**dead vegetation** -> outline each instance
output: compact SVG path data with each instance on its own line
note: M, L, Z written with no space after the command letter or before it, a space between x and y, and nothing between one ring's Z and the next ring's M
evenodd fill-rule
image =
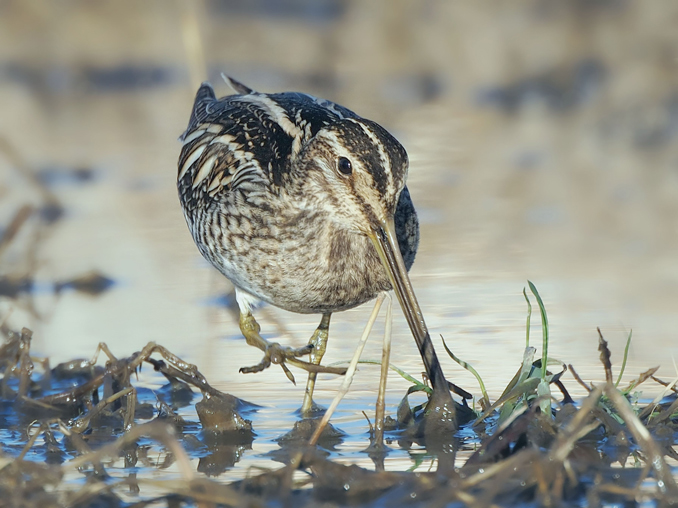
M463 465L454 466L455 452L465 445L459 436L437 436L436 440L413 431L421 415L405 401L386 429L389 437L408 447L415 441L436 451L438 470L427 473L377 471L336 463L330 452L340 433L329 426L316 448L306 445L318 422L300 419L293 431L279 440L282 453L276 457L287 465L275 470L253 473L250 478L227 485L208 478L230 468L255 438L252 422L242 417L249 404L211 387L197 368L153 342L129 357L118 359L101 343L91 360L75 360L50 369L48 361L35 359L30 354L31 332L26 329L8 333L0 352L3 416L16 430L23 429L25 444L19 453L6 453L0 459L0 495L12 506L81 506L106 502L118 506L143 506L159 502L172 506L190 505L257 506L287 502L290 506L375 504L442 506L457 503L476 506L511 506L525 502L546 506L566 506L652 503L664 507L678 500L675 476L665 459L678 460L675 445L678 432L678 401L674 384L656 378L665 388L666 396L647 405L629 403L630 391L652 378L652 371L643 374L622 390L614 386L609 350L601 334L600 345L606 381L596 386L586 385L589 395L576 406L567 395L559 402L538 393L541 360L525 362L512 388L462 428L474 432L480 444ZM177 416L169 404L159 400L155 407L138 400L134 374L146 363L167 377L170 398L198 390L203 398L195 406L198 423ZM195 433L186 431L199 425L202 430L202 444L209 451L195 471L188 450L195 449ZM161 471L172 466L181 477L168 479L136 472L140 466ZM26 459L28 452L42 445L44 462ZM103 367L97 363L101 352L107 357ZM163 493L149 498L145 490ZM74 472L85 481L73 481ZM114 462L115 475L107 472ZM148 441L155 443L152 455ZM301 480L296 471L306 473Z

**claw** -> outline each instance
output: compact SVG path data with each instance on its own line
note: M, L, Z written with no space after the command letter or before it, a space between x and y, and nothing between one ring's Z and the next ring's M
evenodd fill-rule
M288 379L296 386L296 382L294 377L292 373L289 369L285 364L286 363L280 363L281 367L283 370Z

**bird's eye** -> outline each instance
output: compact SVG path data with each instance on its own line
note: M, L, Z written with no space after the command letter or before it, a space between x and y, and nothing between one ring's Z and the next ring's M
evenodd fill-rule
M350 175L352 172L352 165L350 161L350 160L345 157L340 157L338 160L338 169L342 174L346 175Z

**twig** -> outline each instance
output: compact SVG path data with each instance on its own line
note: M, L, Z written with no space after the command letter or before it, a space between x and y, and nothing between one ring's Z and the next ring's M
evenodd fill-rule
M572 364L568 364L568 368L577 382L582 386L589 392L591 392L592 388L586 384L583 380L578 374L574 368Z

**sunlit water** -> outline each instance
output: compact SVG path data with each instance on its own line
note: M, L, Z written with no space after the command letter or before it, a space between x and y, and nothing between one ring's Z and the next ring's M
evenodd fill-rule
M488 20L481 32L457 26L468 38L448 47L449 25L423 30L418 17L401 16L396 24L433 38L422 37L404 72L401 64L375 69L357 39L340 36L335 64L341 77L325 88L307 76L324 75L323 58L299 60L318 28L229 16L204 20L210 62L265 92L291 87L330 97L385 124L402 142L410 155L409 186L423 225L420 251L410 276L448 378L478 396L477 381L444 354L440 334L455 353L478 369L492 398L496 399L520 365L525 345L527 305L522 294L528 278L536 284L546 304L550 326L549 355L574 366L585 380L605 379L598 361L598 325L609 342L617 370L630 329L634 330L625 379L661 363L660 377L675 377L674 358L678 356L677 174L669 121L667 141L642 150L628 140L637 134L624 89L617 89L616 81L594 84L592 102L576 103L564 115L538 94L526 93L512 114L498 102L505 78L494 73L505 64L502 41ZM177 18L164 7L151 45L147 36L122 40L104 27L96 45L70 26L97 26L96 19L65 16L43 33L53 72L30 86L11 77L0 81L3 104L0 132L32 172L53 175L44 181L64 207L65 216L45 231L33 250L35 224L31 222L3 258L3 274L28 274L35 279L33 313L29 296L0 300L0 317L16 328L27 326L34 330L33 353L50 357L52 363L91 356L101 340L122 358L154 340L198 367L214 387L261 406L251 416L257 437L224 476L241 479L254 466L275 467L268 453L279 448L275 440L292 428L303 395L304 373L298 370L296 387L274 366L259 375L238 374L238 368L259 363L261 352L244 344L234 317L220 302L231 287L199 256L181 216L175 185L178 138L187 123L193 91L186 74ZM362 411L372 420L379 368L362 364L348 396L332 421L347 435L334 453L342 460L367 466L368 425ZM131 44L170 76L140 87L104 86L88 72L84 90L73 85L82 81L81 56L71 58L70 36L97 62L124 71L118 50ZM295 347L305 344L320 316L299 316L268 307L255 313L265 335ZM371 303L333 316L326 363L349 360L370 312ZM4 226L20 204L42 204L40 192L3 156L1 218ZM279 32L293 50L240 51L246 61L223 59L224 38L237 30L255 26L261 38ZM422 368L416 347L395 302L392 363L419 379ZM116 282L98 297L71 290L55 295L52 283L74 277L94 269ZM428 100L417 91L428 75L419 54L435 55L441 92ZM666 91L640 86L628 96L664 111ZM410 383L391 372L386 409L392 414ZM341 380L322 375L316 393L318 403L327 406ZM27 62L22 72L44 69L42 53L5 54L7 61ZM386 468L403 470L413 466L411 454L394 444ZM375 327L363 358L380 359L383 316ZM542 331L536 300L530 295L533 308L531 344L541 350ZM381 17L357 3L347 17L354 25ZM137 386L157 390L165 381L145 370ZM613 43L602 49L604 68L616 66L617 48ZM14 46L14 27L0 30L2 52ZM402 51L385 38L380 50L394 58ZM486 48L485 60L468 57L462 48ZM72 177L73 168L90 168L93 176L85 181ZM618 76L636 76L634 62L619 66ZM612 18L602 18L624 36L632 36ZM575 396L583 393L568 374L566 384ZM586 47L571 59L579 62L596 49ZM230 93L222 83L215 81L218 94ZM536 72L526 67L526 88ZM191 408L184 408L186 418L196 420ZM104 18L124 15L113 8ZM7 437L20 445L20 433ZM303 79L293 80L298 65Z

